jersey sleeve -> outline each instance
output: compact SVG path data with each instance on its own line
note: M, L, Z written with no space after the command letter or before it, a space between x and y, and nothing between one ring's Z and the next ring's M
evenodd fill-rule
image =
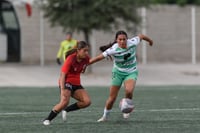
M70 69L71 63L72 65L72 59L73 58L70 57L66 58L66 59L61 69L61 72L64 72L65 74L69 74L68 73Z
M139 36L137 36L132 38L127 40L129 41L128 42L133 45L138 45L140 43L140 39Z
M110 56L116 53L116 49L118 46L118 44L116 42L114 45L103 52L102 55L105 57Z

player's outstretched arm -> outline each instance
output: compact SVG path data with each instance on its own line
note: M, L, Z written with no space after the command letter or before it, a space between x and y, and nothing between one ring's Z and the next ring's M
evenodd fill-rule
M141 40L144 40L150 43L149 44L151 47L153 44L153 40L146 36L147 35L140 34L138 35Z
M99 61L105 58L103 55L104 54L101 54L95 57L90 59L89 64L89 65Z

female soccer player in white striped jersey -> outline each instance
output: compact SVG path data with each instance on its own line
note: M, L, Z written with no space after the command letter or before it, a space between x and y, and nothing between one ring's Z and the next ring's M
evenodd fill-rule
M112 83L110 89L110 93L109 97L106 102L103 115L98 121L99 122L108 120L107 119L108 115L111 110L114 103L117 97L118 93L119 90L122 84L123 83L124 83L125 89L125 98L127 98L132 99L133 93L135 87L138 74L137 66L136 53L136 48L137 46L140 42L142 40L148 41L150 46L154 45L153 44L153 41L148 37L142 34L140 34L137 36L130 39L128 39L127 33L123 31L118 31L115 37L115 41L111 44L103 46L100 47L100 50L104 52L102 53L96 57L95 57L90 60L90 64L94 63L103 59L107 57L111 57L111 55L114 59L113 61L114 63L112 71ZM129 113L127 114L123 114L124 119L129 117Z

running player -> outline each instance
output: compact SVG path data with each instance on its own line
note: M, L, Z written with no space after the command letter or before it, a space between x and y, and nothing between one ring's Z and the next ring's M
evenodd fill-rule
M94 63L103 59L107 57L111 57L111 55L114 59L114 63L112 71L112 83L110 89L110 93L109 97L106 102L103 115L98 121L99 122L108 120L107 119L108 115L111 110L116 99L120 88L123 82L124 82L125 90L125 98L127 98L132 99L133 95L133 93L138 75L137 63L136 58L136 48L137 46L140 42L142 40L148 41L150 46L154 45L153 44L153 41L145 35L141 34L137 36L130 39L128 39L127 34L126 32L122 31L118 31L115 37L115 41L111 44L100 47L100 50L104 52L103 53L94 58L90 59L90 64ZM127 114L123 114L124 119L129 117L129 113Z
M81 40L78 44L77 49L75 52L70 54L66 59L61 69L61 73L59 81L60 95L60 102L56 105L54 106L52 110L49 114L48 116L43 122L44 125L50 125L51 120L53 120L57 115L57 114L63 110L64 110L62 116L63 114L63 120L66 120L66 116L67 112L74 111L79 109L84 108L89 106L91 102L90 98L88 94L81 84L80 78L80 74L85 71L87 64L88 66L89 60L88 52L89 50L89 46L86 42L82 41ZM69 106L68 105L70 98L70 96L79 101Z

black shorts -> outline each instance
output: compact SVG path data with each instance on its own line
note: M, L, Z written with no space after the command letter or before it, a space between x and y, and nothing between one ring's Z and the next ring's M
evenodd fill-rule
M84 89L82 85L73 85L69 83L65 83L65 89L67 89L71 91L72 93L72 95L75 91L80 89Z

